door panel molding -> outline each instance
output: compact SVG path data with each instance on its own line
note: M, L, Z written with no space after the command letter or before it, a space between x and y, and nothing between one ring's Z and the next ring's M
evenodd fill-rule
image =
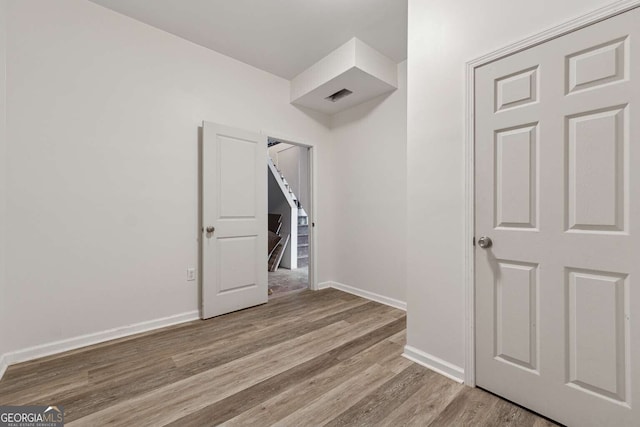
M475 388L476 383L475 374L475 277L474 258L475 248L473 244L475 235L475 166L474 150L475 146L475 70L479 67L565 35L634 9L640 7L640 0L625 0L616 2L588 13L499 49L481 56L466 63L465 132L465 230L464 235L465 261L465 358L464 383ZM576 81L574 87L571 86L572 81L568 82L567 90L576 91L588 90L593 85L614 84L626 70L617 65L610 76L594 76L592 82L587 78L582 82ZM536 78L532 70L523 70L529 81L529 98L525 92L515 94L510 101L495 107L501 110L515 108L524 103L535 102ZM600 52L604 55L602 59L607 60L607 48L624 49L626 45L623 41L613 41L601 47ZM511 88L522 91L522 86L515 86ZM499 89L508 89L507 85ZM581 56L579 52L574 55Z

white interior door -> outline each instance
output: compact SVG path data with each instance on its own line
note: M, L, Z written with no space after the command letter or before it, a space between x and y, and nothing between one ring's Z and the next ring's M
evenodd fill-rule
M476 384L570 426L640 426L640 265L640 51L640 9L636 9L476 69L476 238L488 236L494 245L484 249L476 245Z
M259 134L231 128L204 121L203 126L202 167L202 236L201 240L202 272L202 318L208 318L264 303L268 301L267 266L267 138Z

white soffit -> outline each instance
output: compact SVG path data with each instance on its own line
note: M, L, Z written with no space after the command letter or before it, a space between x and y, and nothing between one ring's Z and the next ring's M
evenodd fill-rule
M351 107L393 90L397 89L397 64L355 37L291 80L291 103L297 105L329 114L333 114ZM325 98L345 88L353 93L334 102Z

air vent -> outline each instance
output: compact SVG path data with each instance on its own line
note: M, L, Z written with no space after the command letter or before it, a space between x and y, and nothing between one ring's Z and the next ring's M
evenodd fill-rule
M274 139L269 137L268 140L268 147L271 147L281 143L281 141Z
M352 94L353 92L345 88L336 92L325 98L325 99L335 103L336 102L341 99Z

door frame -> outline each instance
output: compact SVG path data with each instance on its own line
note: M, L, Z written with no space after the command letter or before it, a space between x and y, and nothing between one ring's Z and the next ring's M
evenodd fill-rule
M307 213L309 221L309 262L308 267L309 277L308 288L311 290L319 290L317 280L317 258L318 249L316 228L317 229L317 175L317 144L298 138L283 135L282 133L262 130L261 133L269 138L277 140L287 144L294 145L300 147L307 148L309 170L308 175L309 180L308 185L310 206L309 209L304 209Z
M640 6L640 0L624 0L608 5L576 18L479 57L466 63L465 130L464 156L465 160L465 228L464 232L465 296L465 352L464 383L472 387L476 387L475 370L475 270L474 261L475 247L473 243L475 235L475 85L475 70L479 67L549 41L578 30L629 11Z

